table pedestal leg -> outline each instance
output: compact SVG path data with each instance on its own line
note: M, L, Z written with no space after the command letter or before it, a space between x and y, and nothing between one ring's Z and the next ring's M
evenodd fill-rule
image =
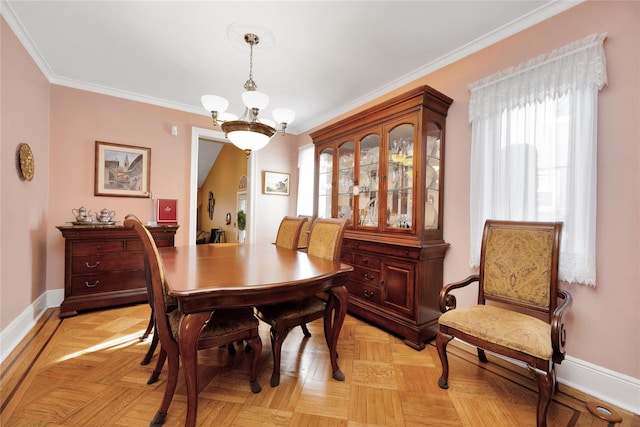
M328 339L332 369L332 377L339 381L345 381L345 374L340 370L337 360L337 344L339 335L343 324L347 309L348 292L345 286L338 286L329 290L330 298L327 306L327 310L324 321L325 332Z
M196 424L198 396L197 365L198 338L206 322L211 316L212 313L206 312L199 312L201 313L187 314L181 319L179 327L179 345L187 391L187 399L188 407L185 427L195 427Z

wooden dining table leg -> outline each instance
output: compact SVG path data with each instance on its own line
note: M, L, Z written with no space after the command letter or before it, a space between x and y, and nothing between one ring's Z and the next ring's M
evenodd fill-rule
M179 341L180 355L182 359L183 369L187 392L187 414L185 422L185 427L195 427L196 423L198 399L198 380L197 376L198 364L197 358L198 346L198 338L206 322L211 316L211 312L199 312L201 313L187 314L181 319L179 327Z
M337 286L329 290L330 300L327 306L327 311L325 317L325 332L328 339L332 369L332 377L336 380L341 381L345 381L345 376L338 366L337 357L337 344L339 335L346 315L347 309L348 292L345 286Z

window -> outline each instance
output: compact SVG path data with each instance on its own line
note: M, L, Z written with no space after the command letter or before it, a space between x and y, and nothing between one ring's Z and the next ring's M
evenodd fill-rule
M471 234L470 265L478 266L483 225L487 219L543 221L560 221L564 222L560 260L560 280L595 285L597 110L598 93L606 83L606 66L603 45L606 34L590 36L517 66L471 84L470 119L472 126L470 225Z

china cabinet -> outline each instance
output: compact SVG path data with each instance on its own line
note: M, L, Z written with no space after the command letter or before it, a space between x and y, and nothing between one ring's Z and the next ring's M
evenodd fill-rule
M147 292L144 259L142 251L142 243L133 229L117 226L87 225L89 226L57 226L65 240L65 282L64 299L60 307L60 318L76 315L79 310L109 307L122 304L142 302L147 301ZM164 226L149 226L148 228L158 247L173 246L178 225L168 225Z
M314 211L318 217L348 218L351 222L346 230L341 259L355 267L348 282L350 312L404 338L406 344L417 349L423 349L425 341L435 336L439 314L438 297L442 284L444 255L449 245L443 239L445 126L447 111L453 100L428 86L422 86L310 134L315 145L316 165Z

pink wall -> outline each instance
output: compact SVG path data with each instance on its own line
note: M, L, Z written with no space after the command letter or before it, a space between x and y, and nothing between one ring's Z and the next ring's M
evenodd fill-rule
M50 85L31 58L23 48L4 19L0 17L1 37L1 92L0 115L1 119L0 180L1 195L0 214L0 330L2 330L28 306L44 293L46 286L45 268L47 259L46 244L48 207L49 151L49 133ZM34 155L35 173L33 181L20 181L16 169L16 149L20 143L29 143Z
M589 1L441 69L362 107L358 110L419 85L429 85L455 99L447 116L444 238L451 246L445 258L445 283L462 279L473 272L468 265L469 243L469 175L471 128L468 121L469 95L467 84L594 33L608 33L605 48L607 58L608 84L599 95L598 146L597 275L597 286L593 288L573 284L563 285L574 295L574 303L567 319L568 336L567 355L636 378L640 378L640 113L640 2L595 2ZM469 291L460 298L459 304L472 304L474 298ZM306 133L299 138L300 146L311 141Z

